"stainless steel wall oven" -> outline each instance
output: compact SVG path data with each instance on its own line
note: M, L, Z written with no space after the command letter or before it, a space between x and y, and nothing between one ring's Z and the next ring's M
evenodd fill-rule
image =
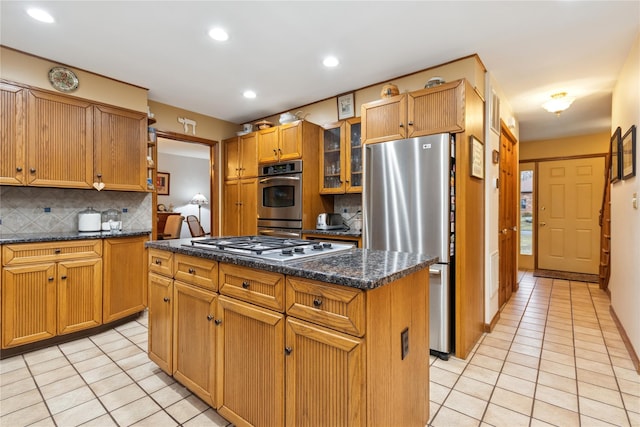
M258 192L258 234L273 235L280 230L289 236L294 234L299 236L302 228L302 159L293 161L261 166L259 171Z

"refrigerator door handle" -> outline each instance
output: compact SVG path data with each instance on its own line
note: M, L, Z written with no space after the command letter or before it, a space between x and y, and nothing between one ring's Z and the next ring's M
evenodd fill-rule
M440 276L442 274L441 270L429 269L429 274L431 275L435 275Z

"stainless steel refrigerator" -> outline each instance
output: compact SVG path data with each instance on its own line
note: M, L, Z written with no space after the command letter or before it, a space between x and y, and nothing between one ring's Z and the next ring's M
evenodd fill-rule
M451 306L453 295L453 259L455 239L455 180L454 137L446 133L422 137L364 145L364 171L363 194L364 248L420 253L437 256L440 263L430 266L430 306L429 327L431 352L446 360L452 350L453 310Z

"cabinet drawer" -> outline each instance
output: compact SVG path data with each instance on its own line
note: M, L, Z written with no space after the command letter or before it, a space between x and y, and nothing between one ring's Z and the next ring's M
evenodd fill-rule
M362 290L351 288L295 277L287 277L286 286L286 310L287 314L338 330L346 333L361 337L365 334L365 296Z
M2 246L3 255L2 257L4 265L17 265L50 261L61 261L65 260L101 257L102 253L102 242L99 238L94 240L62 241L58 242L10 244Z
M150 248L149 249L149 271L153 272L169 277L173 278L173 261L174 255L172 252Z
M220 293L264 307L272 309L277 311L284 312L284 275L250 268L221 263L220 266Z
M174 275L175 279L187 283L211 290L217 291L218 285L218 262L206 259L179 254L175 254L175 271Z

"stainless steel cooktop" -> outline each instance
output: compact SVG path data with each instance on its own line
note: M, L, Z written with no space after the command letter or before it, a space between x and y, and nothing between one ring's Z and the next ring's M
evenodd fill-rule
M323 256L334 254L352 249L353 245L328 242L266 236L239 236L237 237L229 237L198 239L193 239L190 244L182 245L189 247L202 249L224 253L228 253L281 262L295 261L312 257Z

